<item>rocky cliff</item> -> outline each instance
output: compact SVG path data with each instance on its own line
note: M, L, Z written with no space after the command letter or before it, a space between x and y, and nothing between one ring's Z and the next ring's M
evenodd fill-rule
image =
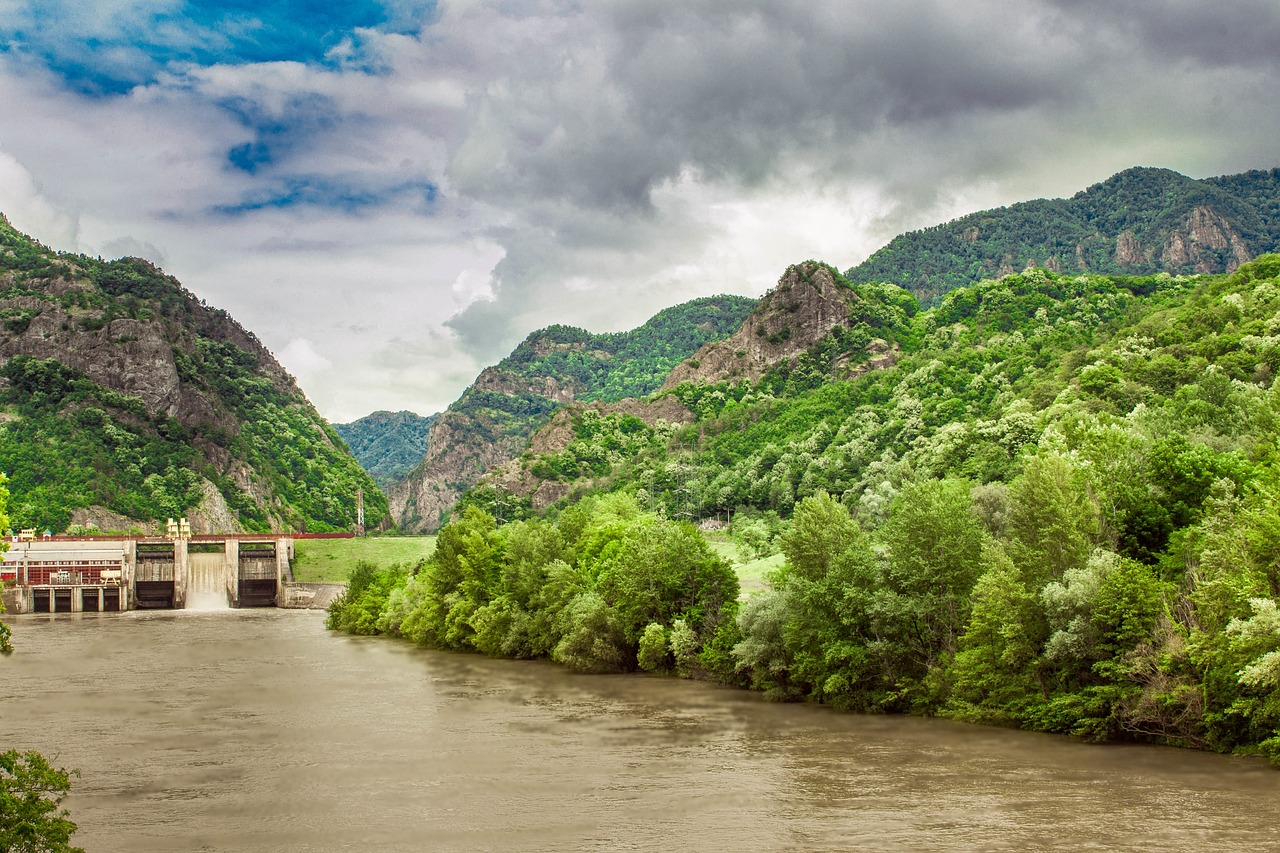
M485 369L471 386L430 428L427 452L413 472L389 488L390 513L403 531L430 531L439 527L465 490L490 469L519 457L532 435L562 407L575 402L612 403L630 397L641 397L657 390L671 369L707 342L719 340L737 330L756 304L755 300L732 296L714 296L695 300L664 310L637 329L628 332L596 334L568 326L555 326L533 333L499 364Z
M171 514L188 515L196 532L252 529L341 529L354 521L354 490L364 488L373 513L381 515L381 494L270 352L226 312L210 307L144 259L128 258L110 262L50 250L16 231L0 216L0 402L7 417L0 432L0 464L10 478L14 521L59 529L71 524L124 524L150 528ZM33 445L43 435L45 447Z
M847 324L852 308L860 299L850 287L836 282L836 272L824 265L811 261L789 267L774 288L762 297L757 307L734 334L724 340L707 344L672 370L661 388L669 391L683 382L711 382L759 379L770 366L807 350L829 335L833 328Z
M427 450L419 465L403 480L392 485L388 493L390 515L403 530L414 532L435 530L442 524L462 493L491 468L516 457L523 449L532 431L548 418L557 405L572 401L572 388L563 387L552 377L539 377L530 382L521 382L518 377L497 368L488 368L461 399L437 418L428 435Z

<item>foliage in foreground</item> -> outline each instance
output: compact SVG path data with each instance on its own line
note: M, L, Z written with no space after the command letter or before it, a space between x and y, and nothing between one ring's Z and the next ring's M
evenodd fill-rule
M21 753L14 749L0 753L0 850L9 853L83 853L82 849L71 846L70 840L77 828L66 809L60 808L62 800L70 792L70 776L79 774L53 767L36 751Z

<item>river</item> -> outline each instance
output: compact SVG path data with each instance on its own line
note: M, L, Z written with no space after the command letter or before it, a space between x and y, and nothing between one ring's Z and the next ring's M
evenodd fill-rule
M0 746L39 749L59 765L82 771L66 803L81 828L73 840L88 851L749 850L1280 850L1280 774L1260 761L1145 746L1093 746L1058 737L922 719L840 714L818 707L774 704L748 692L708 684L640 676L582 676L543 662L502 661L418 649L398 641L329 635L318 612L244 610L13 617L15 655L0 660Z

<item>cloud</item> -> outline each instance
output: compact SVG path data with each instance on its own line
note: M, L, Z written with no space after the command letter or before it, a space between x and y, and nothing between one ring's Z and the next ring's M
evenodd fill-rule
M296 0L247 14L243 3L179 4L170 0L8 2L0 38L0 110L26 119L0 128L0 209L23 213L64 248L151 247L187 285L229 311L283 353L302 340L331 365L303 383L323 412L349 420L375 409L435 411L536 327L558 321L603 331L633 327L668 304L717 292L760 294L790 263L812 257L849 267L899 232L1024 198L1069 194L1131 165L1162 165L1200 177L1280 165L1280 117L1267 110L1280 57L1280 12L1262 0L1209 8L1189 0L1013 0L862 2L843 0L620 0L605 4L472 0L431 5L353 0L324 9Z
M60 209L43 196L31 174L13 157L0 150L0 209L15 227L22 231L36 236L43 242L57 246L75 245L78 228L75 217Z
M298 378L304 380L332 367L332 361L317 351L311 341L305 338L295 338L288 343L283 350L277 354L278 360Z
M148 242L143 242L131 237L121 237L107 242L101 246L98 254L108 259L114 259L126 257L134 257L146 259L156 266L162 268L168 265L169 259L165 251Z
M1280 64L1280 8L1268 0L1241 0L1228 4L1207 4L1193 0L1054 0L1053 4L1064 15L1092 23L1094 37L1134 54L1141 53L1160 58L1167 66L1195 62L1210 67L1274 68Z

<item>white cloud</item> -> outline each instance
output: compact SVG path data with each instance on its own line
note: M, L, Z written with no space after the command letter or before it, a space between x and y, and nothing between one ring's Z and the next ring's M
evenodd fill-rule
M276 354L281 364L291 371L295 377L301 380L312 378L318 374L332 367L332 361L317 351L311 342L305 338L295 338L288 343L283 350Z
M417 34L353 31L324 67L302 61L170 65L127 94L86 98L20 52L0 55L0 112L24 119L0 124L0 210L47 244L99 254L146 254L211 303L227 309L279 353L326 416L348 421L376 409L440 410L478 373L536 327L558 321L602 331L633 327L664 306L712 292L760 294L793 262L813 257L847 268L902 231L1023 198L1069 194L1130 165L1162 165L1198 176L1280 165L1280 117L1262 108L1274 89L1280 15L1260 0L1214 10L1212 30L1196 4L1177 2L1153 17L1154 0L1126 0L1109 16L1095 0L981 0L960 6L927 0L894 3L632 0L603 4L454 0ZM85 34L116 32L176 6L167 0L63 3L55 6ZM417 20L408 3L397 21Z
M30 173L13 157L0 150L0 209L16 228L35 237L45 243L57 247L75 247L78 229L75 217L56 206L44 197Z

